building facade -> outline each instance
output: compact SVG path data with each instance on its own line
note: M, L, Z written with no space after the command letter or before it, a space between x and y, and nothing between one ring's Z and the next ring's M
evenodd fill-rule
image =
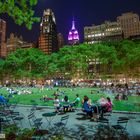
M117 21L119 25L120 24L124 34L124 38L131 38L131 37L140 35L140 24L139 15L131 12L127 13L125 13L120 16L117 17Z
M6 51L7 53L6 46L6 22L4 20L0 19L0 56L1 58L5 58L6 56Z
M74 45L79 44L79 35L77 29L75 27L75 22L73 19L72 23L72 27L70 31L69 30L68 39L68 44L70 45Z
M60 33L58 33L57 36L58 43L58 47L59 49L63 47L65 44L64 38L62 34Z
M57 32L56 23L54 14L51 9L46 9L48 10L44 10L44 11L41 23L40 24L40 34L38 44L39 49L43 51L44 53L49 54L54 53L52 52L57 52L58 50Z
M32 43L28 43L24 41L23 40L22 36L18 37L16 36L12 33L11 33L9 38L7 40L7 54L8 54L14 51L19 48L32 48L33 47Z
M122 40L123 38L123 33L120 25L116 22L114 22L106 21L106 22L100 25L95 26L97 25L88 26L84 27L84 39L85 43L90 44L98 43L108 41L115 41Z

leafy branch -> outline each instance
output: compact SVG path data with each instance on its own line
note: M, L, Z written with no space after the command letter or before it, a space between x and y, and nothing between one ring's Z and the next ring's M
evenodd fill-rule
M33 23L41 21L39 17L35 17L34 14L35 13L33 9L33 7L37 4L38 0L0 0L0 14L5 13L6 13L11 17L12 17L16 24L20 25L24 25L29 29L31 29L33 24Z

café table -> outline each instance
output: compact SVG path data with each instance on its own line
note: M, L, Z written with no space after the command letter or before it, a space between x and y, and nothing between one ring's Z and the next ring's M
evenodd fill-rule
M43 113L42 116L46 118L48 124L48 128L52 128L52 122L54 118L56 115L56 113L54 112L46 112L48 113Z

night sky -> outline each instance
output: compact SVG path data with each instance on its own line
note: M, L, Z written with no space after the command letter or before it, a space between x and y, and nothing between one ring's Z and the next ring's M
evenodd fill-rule
M38 0L38 5L34 8L36 13L36 16L42 17L44 8L45 9L50 8L53 10L56 19L58 32L61 32L64 36L66 43L67 41L67 37L69 30L71 27L71 22L74 16L76 23L76 28L78 29L80 37L80 40L82 43L84 34L83 32L84 26L89 26L93 24L100 24L104 22L105 20L116 21L116 17L120 15L125 12L131 12L131 11L139 14L140 16L140 0ZM15 24L13 20L6 15L1 15L0 17L6 20L7 22L7 37L9 37L9 34L12 32L19 36L22 35L25 41L32 42L37 40L39 35L39 23L35 23L31 31L26 29L24 26L19 26Z

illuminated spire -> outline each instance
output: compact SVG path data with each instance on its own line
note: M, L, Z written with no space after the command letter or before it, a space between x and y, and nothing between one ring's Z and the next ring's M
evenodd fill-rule
M75 30L75 23L74 18L73 16L72 26L72 30Z
M75 22L73 17L72 26L72 27L70 31L69 30L68 39L69 44L74 45L75 44L79 44L79 36L78 32L75 27Z

